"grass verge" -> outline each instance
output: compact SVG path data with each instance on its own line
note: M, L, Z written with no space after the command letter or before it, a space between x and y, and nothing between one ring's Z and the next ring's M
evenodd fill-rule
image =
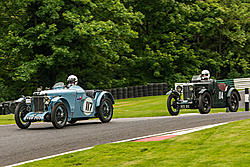
M164 96L152 96L136 98L122 99L116 100L116 104L114 106L114 118L118 118L137 117L143 117L164 116L168 116L170 115L166 108L166 101L167 95L162 95ZM198 109L181 109L179 114L190 113L199 113ZM211 109L210 113L226 112L226 108L213 108L215 109ZM245 109L240 109L237 111L242 111Z
M164 95L160 96L152 96L136 98L122 99L116 100L116 104L114 106L114 118L120 118L139 117L145 117L164 116L168 116L170 115L168 111L166 109L166 97L167 96ZM13 115L0 115L0 124L11 124L15 123ZM199 112L196 108L195 110L189 109L182 109L179 114L188 113L199 113ZM218 109L213 109L209 112L212 113L224 112L227 110L224 108L216 108ZM243 112L243 109L238 110Z
M26 167L33 166L86 166L114 166L125 167L129 166L134 167L138 167L172 166L250 166L250 128L249 130L250 123L250 119L242 121L234 122L229 124L184 135L162 141L150 142L131 142L112 144L99 145L90 150L75 153L44 160L22 165Z
M9 115L0 115L0 125L11 124L15 124L14 115L15 114L11 114Z

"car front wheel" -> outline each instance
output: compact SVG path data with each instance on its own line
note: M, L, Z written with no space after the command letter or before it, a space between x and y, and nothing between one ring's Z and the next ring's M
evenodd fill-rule
M178 115L180 110L180 106L176 104L178 103L177 102L180 98L181 97L176 94L173 94L169 95L169 96L167 100L167 108L169 112L172 116L174 116Z
M68 113L67 108L64 103L60 102L58 103L56 103L52 109L51 118L52 123L54 127L58 129L63 128L66 124L68 116Z
M106 123L110 121L112 119L113 113L113 106L111 100L108 98L103 98L100 105L97 109L98 115L99 118L102 123Z
M28 128L31 124L31 122L27 121L25 121L23 120L27 113L28 113L27 109L27 105L24 103L19 103L16 108L15 111L15 119L16 123L19 128L24 129Z
M234 91L233 91L228 99L227 98L229 110L231 112L237 112L239 105L239 99L238 94Z
M204 93L199 96L199 106L198 104L199 112L202 114L208 114L210 112L211 108L211 100L212 102L211 97L211 95L207 92Z

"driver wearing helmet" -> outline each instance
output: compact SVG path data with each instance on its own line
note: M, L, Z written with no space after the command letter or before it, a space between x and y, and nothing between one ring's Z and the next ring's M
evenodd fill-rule
M70 75L67 79L67 88L71 88L70 87L75 85L76 87L78 83L78 78L74 75Z
M210 80L210 72L207 70L203 70L201 74L201 80Z

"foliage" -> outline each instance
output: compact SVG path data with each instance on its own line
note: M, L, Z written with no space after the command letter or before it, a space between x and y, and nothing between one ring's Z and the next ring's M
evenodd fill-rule
M216 79L240 77L249 77L250 73L249 27L250 4L240 0L209 0L205 1L195 0L158 0L154 1L142 0L26 0L6 0L0 2L0 100L14 99L23 94L31 94L38 86L51 87L56 81L65 81L68 75L73 74L78 76L80 85L85 89L101 89L143 84L150 82L166 82L172 86L176 81L180 82L189 80L193 74L197 74L203 69L208 69Z
M75 0L24 0L23 1L15 0L1 1L1 14L3 25L1 28L1 39L0 43L1 53L1 76L4 82L3 84L7 89L11 89L11 83L20 90L11 91L17 93L31 93L34 89L40 85L45 86L50 86L57 81L64 81L70 73L78 76L82 87L91 88L95 85L102 87L112 84L112 76L119 68L119 62L123 55L126 55L132 52L128 42L132 39L137 38L137 32L131 29L131 24L135 24L139 23L142 16L139 12L135 13L130 9L125 8L119 0L105 1Z
M138 27L139 37L132 46L135 47L136 54L142 59L141 63L144 67L143 76L149 76L148 80L153 80L168 82L172 83L176 81L183 81L190 80L191 76L198 73L204 69L208 69L217 78L249 77L249 73L250 69L249 64L249 14L249 3L245 3L238 0L231 1L227 0L221 1L216 0L200 1L193 0L183 1L168 0L151 2L153 1L131 0L133 1L126 1L127 4L133 6L136 11L140 11L144 14L143 25Z

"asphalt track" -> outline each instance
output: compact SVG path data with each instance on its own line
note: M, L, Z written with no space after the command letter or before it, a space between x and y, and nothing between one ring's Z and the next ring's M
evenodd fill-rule
M21 130L15 125L0 126L0 166L4 166L13 164L42 157L56 154L82 148L128 139L138 137L171 131L219 123L246 119L250 118L250 112L238 112L236 113L223 113L203 115L199 114L186 114L186 115L170 117L171 116L161 117L131 118L113 119L110 123L104 124L97 120L82 121L73 125L69 125L62 129L54 129L51 123L46 123L32 124L28 130Z

